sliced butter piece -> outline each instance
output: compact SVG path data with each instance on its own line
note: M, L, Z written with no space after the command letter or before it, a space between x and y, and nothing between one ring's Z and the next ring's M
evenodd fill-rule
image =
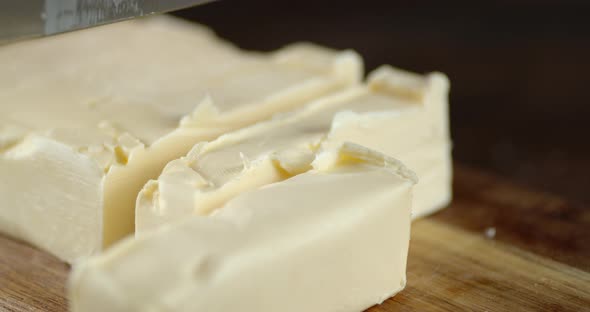
M336 113L328 137L333 140L343 140L355 142L399 159L416 173L421 181L414 188L415 198L413 202L412 213L414 219L425 216L446 207L452 199L452 144L450 136L448 108L449 79L443 74L436 72L425 76L405 71L388 66L382 66L368 75L368 87L372 93L390 98L390 109L382 107L367 111L366 106L378 107L376 98L365 103L356 102L349 111ZM406 102L406 107L393 107L395 100ZM410 102L414 105L407 106Z
M166 163L187 153L195 143L213 139L224 133L269 117L278 112L293 109L314 98L357 84L362 74L362 63L354 52L337 52L308 44L297 44L272 53L244 52L218 39L206 28L167 17L157 17L105 26L89 30L0 47L0 54L0 185L0 231L29 242L69 262L94 253L133 232L136 195L149 179L157 177Z
M280 311L357 312L382 302L403 289L406 283L405 273L410 231L411 188L416 177L396 160L352 144L345 144L334 149L322 151L310 165L310 170L280 182L242 193L208 215L191 217L173 226L167 226L135 239L128 238L100 255L92 257L74 268L69 285L70 306L74 312L109 311L214 311L271 312ZM300 163L310 159L304 156Z
M447 205L451 198L451 168L450 145L446 112L448 87L447 79L441 74L432 74L425 77L405 72L389 67L383 67L371 74L367 86L359 86L311 103L301 110L281 117L224 135L211 142L199 144L186 156L168 164L158 179L150 182L138 195L136 213L136 233L140 234L168 223L182 220L189 215L206 215L240 193L282 180L285 174L296 173L307 170L304 163L297 163L297 156L292 160L284 153L310 155L322 145L350 141L385 153L400 159L425 180L416 185L413 212L415 218L430 213ZM283 171L267 170L278 160Z

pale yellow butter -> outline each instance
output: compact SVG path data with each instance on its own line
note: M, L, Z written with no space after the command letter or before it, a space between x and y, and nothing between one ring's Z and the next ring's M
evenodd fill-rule
M148 179L157 177L166 163L187 153L195 143L213 139L226 132L257 122L279 112L293 109L317 97L356 85L362 74L362 63L354 52L337 52L306 44L294 45L272 53L244 52L218 39L208 29L171 18L157 17L105 26L94 29L0 47L0 200L0 231L29 242L69 262L94 253L133 232L135 198Z
M410 231L411 188L415 181L415 175L394 159L353 144L334 145L311 156L285 150L286 160L310 169L276 183L244 192L206 214L187 218L174 226L166 226L135 239L128 238L100 255L92 257L74 268L69 287L70 306L74 312L109 311L113 312L166 311L316 312L357 312L382 302L403 289L406 283L406 264ZM275 171L279 176L283 170L278 164L252 167L256 171Z
M169 163L157 180L150 181L138 196L136 212L136 230L138 235L163 225L181 220L194 215L206 215L241 193L282 180L287 176L309 170L301 160L317 151L322 146L349 141L377 150L401 160L418 174L420 181L415 188L413 207L413 218L423 216L447 205L451 198L451 155L447 111L448 81L444 75L436 73L425 76L409 73L385 66L370 74L367 84L316 100L300 110L223 136L211 142L196 145L187 156ZM283 171L273 170L278 165Z

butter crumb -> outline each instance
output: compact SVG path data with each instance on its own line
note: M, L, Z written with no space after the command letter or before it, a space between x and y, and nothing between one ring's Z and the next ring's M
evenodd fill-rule
M490 239L494 239L496 235L496 228L494 227L489 227L485 230L484 234L485 233L486 238Z

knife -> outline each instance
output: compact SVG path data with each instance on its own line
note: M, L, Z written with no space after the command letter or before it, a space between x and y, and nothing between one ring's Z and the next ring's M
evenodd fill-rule
M153 14L168 12L212 1L213 0L13 0L0 0L0 44L31 38L46 36L110 23Z

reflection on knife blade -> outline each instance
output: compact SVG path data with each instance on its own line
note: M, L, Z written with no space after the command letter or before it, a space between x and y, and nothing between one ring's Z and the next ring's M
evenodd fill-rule
M29 0L27 1L0 1L0 43L5 43L11 41L28 38L55 34L114 22L142 16L172 11L212 1L213 0Z

